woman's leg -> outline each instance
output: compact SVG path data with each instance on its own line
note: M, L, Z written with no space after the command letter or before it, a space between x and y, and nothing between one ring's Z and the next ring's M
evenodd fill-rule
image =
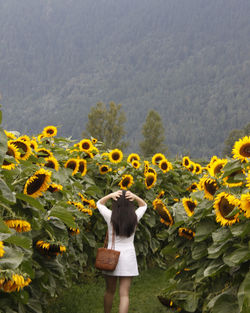
M132 279L132 277L120 277L119 280L119 292L120 298L119 313L126 313L128 312L129 304L129 292Z
M106 287L106 289L104 297L104 312L106 313L110 313L112 308L113 300L116 289L117 276L113 276L105 275Z

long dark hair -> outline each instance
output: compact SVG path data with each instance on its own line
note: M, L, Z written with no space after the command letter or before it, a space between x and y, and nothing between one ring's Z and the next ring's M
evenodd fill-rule
M117 200L113 200L112 207L112 209L111 222L114 228L116 235L128 237L130 237L133 233L137 224L137 217L135 213L135 207L133 201L131 201L125 198L126 189L125 191L124 189L122 194Z

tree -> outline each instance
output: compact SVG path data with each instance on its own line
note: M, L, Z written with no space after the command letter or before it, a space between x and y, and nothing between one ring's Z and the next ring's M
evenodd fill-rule
M150 156L158 152L160 153L164 153L167 151L167 147L164 143L165 139L164 131L164 127L160 116L157 111L153 110L150 110L147 116L144 124L142 128L142 133L144 137L144 141L140 142L140 146L142 153L145 157Z
M224 146L223 153L222 151L223 156L231 156L231 153L235 142L241 138L245 136L250 136L250 123L249 123L242 129L235 129L230 132L228 136L224 142Z
M103 142L106 148L110 149L117 148L124 150L128 145L128 141L121 141L126 133L124 129L124 125L126 121L126 116L124 111L122 111L122 104L115 104L114 102L110 102L108 110L106 107L106 105L101 102L98 102L95 107L92 107L88 116L88 121L86 125L86 132L83 132L83 137L87 136L91 136Z

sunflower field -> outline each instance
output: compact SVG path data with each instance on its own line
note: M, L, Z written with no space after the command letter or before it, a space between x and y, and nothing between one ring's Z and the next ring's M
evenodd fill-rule
M38 135L31 137L17 132L0 129L0 209L0 312L12 313L17 312L46 312L46 306L50 298L56 297L62 288L68 288L89 272L98 274L93 265L97 248L103 244L106 230L105 222L96 209L96 201L106 194L119 189L129 189L144 199L148 203L148 208L136 232L135 241L138 262L141 269L150 266L158 266L166 269L166 287L158 297L159 301L170 310L181 312L195 312L228 313L249 312L250 302L250 225L249 221L250 215L250 137L244 137L235 143L231 158L223 159L214 156L209 160L197 162L184 155L183 159L168 160L163 154L157 153L149 159L143 159L136 153L125 156L121 150L115 149L105 152L103 143L94 138L86 139L77 142L70 139L57 136L57 127L47 126Z

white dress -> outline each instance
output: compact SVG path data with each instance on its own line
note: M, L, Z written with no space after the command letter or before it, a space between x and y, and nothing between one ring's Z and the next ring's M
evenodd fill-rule
M120 251L120 255L118 263L115 270L110 272L111 271L103 271L105 274L113 276L135 276L139 275L137 262L134 244L134 238L135 232L129 237L123 237L115 235L115 250ZM98 200L97 207L99 211L104 218L107 223L108 227L108 248L111 248L112 242L112 230L111 217L112 211L108 209L105 205L102 205ZM147 209L147 205L140 207L134 212L136 213L138 222L142 217Z

